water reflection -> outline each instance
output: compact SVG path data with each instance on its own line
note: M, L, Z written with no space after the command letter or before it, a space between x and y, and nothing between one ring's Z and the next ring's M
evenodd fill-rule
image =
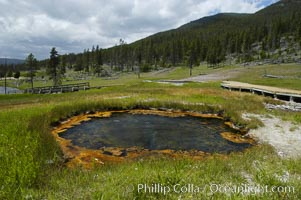
M6 87L6 91L8 95L9 94L21 93L21 90L20 90L16 88ZM0 86L0 94L5 94L5 87Z
M60 134L60 136L66 139L70 139L74 145L91 149L98 149L104 147L118 147L127 148L135 146L141 147L152 150L161 150L165 149L180 150L189 150L193 149L208 152L228 153L232 151L240 151L251 146L250 144L239 144L226 140L221 137L220 133L225 132L236 132L234 130L225 125L222 120L218 119L194 117L190 116L180 117L167 117L155 115L131 114L127 113L113 113L111 117L107 118L94 119L69 129L65 132Z

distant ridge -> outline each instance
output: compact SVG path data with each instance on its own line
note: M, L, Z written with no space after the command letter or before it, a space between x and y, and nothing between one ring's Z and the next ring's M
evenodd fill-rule
M84 70L84 65L86 70L96 70L92 68L100 64L90 55L101 57L101 63L109 65L117 71L135 71L135 66L139 66L141 71L145 72L155 69L176 66L189 65L191 69L201 63L206 63L210 66L222 66L235 63L277 63L294 62L301 63L301 0L281 0L252 14L236 13L221 13L214 15L205 17L192 21L174 29L159 32L129 44L122 42L118 45L98 51L93 46L91 51L87 50L82 53L76 54L64 55L68 62L68 66L73 66L78 70Z
M9 58L5 59L6 58L0 58L0 65L4 65L6 61L7 66L8 65L15 64L22 64L26 61L19 59L13 59Z

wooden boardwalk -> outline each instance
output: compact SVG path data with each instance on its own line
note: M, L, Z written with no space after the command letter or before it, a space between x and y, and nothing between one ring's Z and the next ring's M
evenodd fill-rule
M24 93L41 94L61 93L69 92L73 92L82 90L86 90L90 89L90 87L89 82L84 82L86 83L70 84L62 85L58 86L54 86L40 87L29 88L24 91Z
M289 101L299 103L301 103L301 91L297 90L287 89L274 87L258 85L251 84L239 82L231 81L224 81L221 85L222 88L232 91L249 92L255 94L262 95L267 97L271 97L280 100Z

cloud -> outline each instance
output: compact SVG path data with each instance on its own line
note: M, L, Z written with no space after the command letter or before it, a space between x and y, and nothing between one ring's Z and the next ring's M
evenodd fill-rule
M146 1L142 0L54 0L42 0L38 1L30 0L0 0L0 57L5 57L24 58L31 52L40 59L49 57L49 52L52 47L57 47L59 53L81 52L86 48L91 48L92 45L98 45L103 48L112 46L118 42L121 37L128 43L132 42L155 33L178 27L190 21L219 12L229 12L252 13L276 1L274 0L195 0L150 0Z

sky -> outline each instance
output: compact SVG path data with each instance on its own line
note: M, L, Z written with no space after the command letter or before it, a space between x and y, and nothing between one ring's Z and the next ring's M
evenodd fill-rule
M93 46L99 45L100 48L107 48L119 43L119 39L123 39L126 43L130 43L158 32L176 28L191 21L210 15L222 12L253 13L277 1L278 0L37 0L0 0L0 57L24 59L32 52L37 59L44 59L49 57L49 53L52 47L56 47L59 54L74 53L78 53Z

